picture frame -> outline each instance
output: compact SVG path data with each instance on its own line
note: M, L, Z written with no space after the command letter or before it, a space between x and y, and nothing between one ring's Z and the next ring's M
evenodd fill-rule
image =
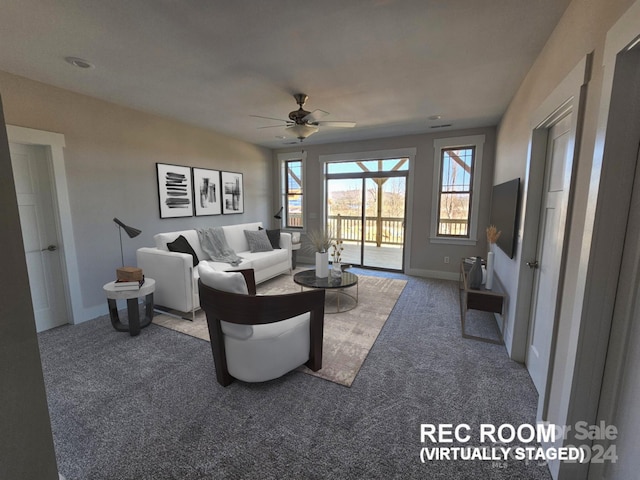
M192 167L193 179L193 191L195 212L195 216L218 215L222 213L222 197L220 175L220 171L216 170Z
M237 214L244 213L244 199L243 174L235 172L221 172L222 202L222 214Z
M158 191L160 218L190 217L193 216L193 197L191 167L160 163L156 163Z

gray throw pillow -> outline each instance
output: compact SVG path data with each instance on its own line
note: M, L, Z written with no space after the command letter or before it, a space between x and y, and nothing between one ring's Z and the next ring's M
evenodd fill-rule
M244 233L249 245L250 249L252 253L261 252L266 252L274 250L271 243L266 233L267 232L263 230L259 230L253 231L245 230Z
M271 244L273 249L281 249L280 244L280 239L281 233L280 229L270 230L266 229L268 230L265 230ZM264 230L262 227L259 227L259 230Z

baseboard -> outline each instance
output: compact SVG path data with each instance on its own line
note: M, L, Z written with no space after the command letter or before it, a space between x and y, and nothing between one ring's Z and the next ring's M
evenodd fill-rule
M77 324L85 322L107 314L109 313L107 302L107 300L105 297L104 305L98 305L93 307L87 308L83 308L79 315L75 316L70 324Z
M456 272L450 272L433 270L421 269L408 269L404 272L409 275L414 276L426 278L430 278L446 280L453 280L458 281L460 278L460 274Z

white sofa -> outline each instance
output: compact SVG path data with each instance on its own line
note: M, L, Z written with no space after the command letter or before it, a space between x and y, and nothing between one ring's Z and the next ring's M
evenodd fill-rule
M189 254L169 251L167 244L173 242L181 235L186 238L196 254L200 262L206 262L218 271L230 271L250 268L254 270L256 283L260 283L284 273L291 273L292 244L290 234L285 232L280 233L280 249L266 252L251 252L244 230L256 231L263 226L261 222L222 226L228 244L243 261L235 267L227 263L213 262L201 247L196 229L163 233L154 236L155 247L145 247L137 250L137 266L143 270L144 275L155 280L156 284L154 303L161 308L193 313L200 305L197 281L199 277L198 269L193 267L193 257Z

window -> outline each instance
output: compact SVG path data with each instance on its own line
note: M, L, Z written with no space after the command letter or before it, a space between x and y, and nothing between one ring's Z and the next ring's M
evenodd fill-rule
M474 146L466 147L447 148L441 150L441 171L438 216L438 225L437 236L469 237L470 212L472 192L472 182L475 151Z
M462 243L475 244L477 236L478 196L480 181L481 165L484 136L475 136L441 139L435 141L434 184L434 196L433 200L431 238L431 242Z
M284 215L283 219L285 228L303 228L303 166L301 158L296 160L287 160L283 162L284 168Z

